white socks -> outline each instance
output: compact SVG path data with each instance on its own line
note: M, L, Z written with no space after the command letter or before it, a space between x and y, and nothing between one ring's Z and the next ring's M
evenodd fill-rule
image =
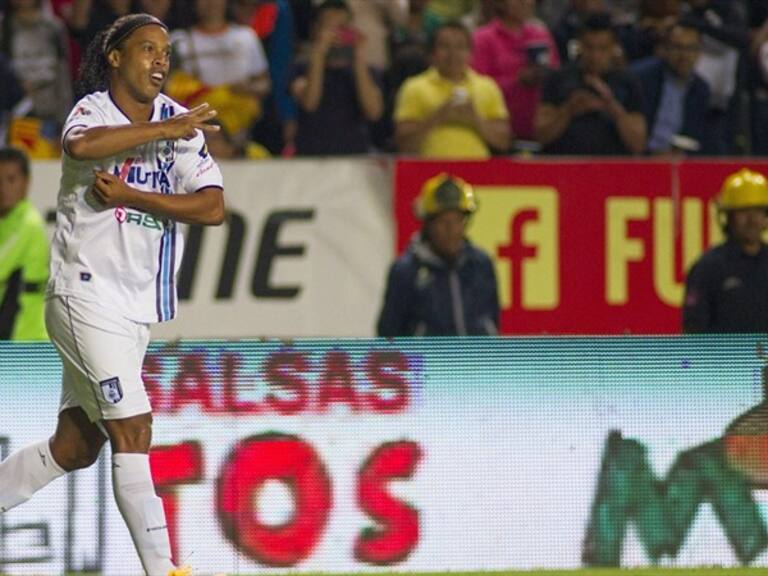
M34 494L52 481L66 473L54 460L51 454L48 439L27 446L13 453L0 464L0 513L5 512L27 501Z
M165 515L161 499L156 495L151 474L148 455L136 453L115 453L112 457L112 476L114 495L119 509L128 527L144 569L148 576L166 576L175 567L171 559L171 550Z
M112 475L114 494L119 509L128 527L147 576L166 576L175 567L171 559L171 550L162 500L156 495L151 475L148 454L118 453L112 456ZM28 446L13 453L0 464L0 513L5 512L25 502L34 494L52 481L66 473L54 460L51 454L48 439Z

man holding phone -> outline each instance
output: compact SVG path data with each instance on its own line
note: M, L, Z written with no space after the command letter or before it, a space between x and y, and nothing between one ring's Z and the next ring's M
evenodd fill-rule
M462 23L453 21L441 24L431 37L430 46L432 65L428 70L408 79L398 91L394 115L395 125L395 137L399 152L433 158L481 159L490 156L492 152L507 152L510 139L508 114L502 93L493 79L475 72L469 66L472 48L471 33Z
M472 64L473 70L494 78L502 91L509 112L512 132L518 139L529 140L533 139L533 121L540 94L542 83L549 71L559 67L560 61L554 40L546 27L540 21L530 18L529 0L494 0L493 5L495 17L491 22L477 29L474 34L474 46Z
M326 0L316 8L312 32L313 40L308 54L296 64L290 89L299 106L298 127L296 138L296 154L301 155L344 155L368 153L372 146L368 123L380 120L384 109L383 96L377 75L366 63L365 46L366 38L351 25L352 12L344 0Z
M620 48L608 14L596 14L587 19L579 35L579 57L576 63L553 74L544 84L541 101L535 116L535 134L545 153L563 155L625 155L642 153L646 147L647 129L640 86L633 76L617 68L616 63L620 56Z

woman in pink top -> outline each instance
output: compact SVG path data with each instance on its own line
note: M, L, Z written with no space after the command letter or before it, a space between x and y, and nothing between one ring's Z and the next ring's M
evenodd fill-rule
M477 29L474 34L474 46L472 66L476 71L494 78L503 92L510 115L511 128L516 138L526 140L533 140L533 119L540 95L540 88L547 70L559 67L559 58L553 38L544 24L532 17L533 0L495 0L494 5L496 16L491 22Z

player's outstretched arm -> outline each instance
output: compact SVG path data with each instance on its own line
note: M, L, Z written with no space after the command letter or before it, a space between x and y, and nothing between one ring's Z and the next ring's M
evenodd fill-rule
M198 129L207 132L219 130L219 126L206 123L216 116L217 112L205 103L186 112L158 122L134 122L124 125L75 128L68 132L64 141L64 150L75 160L99 160L156 140L192 139Z
M159 218L165 218L189 224L220 225L224 221L225 209L222 189L217 187L206 187L192 194L163 194L138 190L128 185L118 177L108 172L96 171L93 189L95 196L105 207L128 206L141 210Z

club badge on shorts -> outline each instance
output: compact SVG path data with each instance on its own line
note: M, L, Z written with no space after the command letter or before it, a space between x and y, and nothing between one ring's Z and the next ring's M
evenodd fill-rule
M117 404L123 399L123 391L118 377L114 377L99 382L103 395L106 401L112 404Z

